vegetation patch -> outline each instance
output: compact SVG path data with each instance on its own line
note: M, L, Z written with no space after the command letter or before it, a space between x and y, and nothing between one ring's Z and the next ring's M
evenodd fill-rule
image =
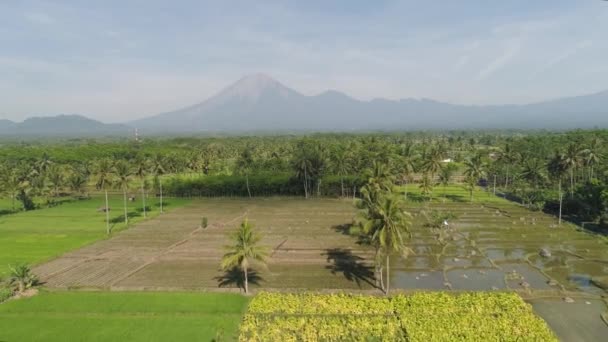
M38 296L4 303L0 307L0 340L13 341L194 341L230 341L237 338L239 321L248 301L246 297L235 294L185 293L167 292L163 293L141 292L59 292L43 293Z
M338 341L343 340L366 341L511 341L558 341L543 320L534 315L532 308L514 293L474 293L452 294L433 292L415 294L410 296L378 297L341 294L291 294L261 293L252 300L241 326L240 341Z

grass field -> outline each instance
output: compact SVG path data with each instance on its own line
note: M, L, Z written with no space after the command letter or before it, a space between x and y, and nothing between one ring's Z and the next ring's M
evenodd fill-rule
M248 298L235 294L187 293L157 293L61 292L41 293L35 297L0 304L0 341L13 342L43 341L47 342L58 341L82 342L103 341L212 341L218 334L223 334L223 341L234 340L238 334L238 328L242 314L246 308Z
M97 208L103 207L104 203L102 197L95 197L87 200L70 200L53 207L24 212L0 215L0 276L7 272L8 265L22 262L36 264L106 237L105 213L97 211ZM113 195L110 201L111 214L110 218L113 235L126 227L123 220L123 205L122 196ZM128 211L132 223L140 221L144 218L139 211L141 202L128 203ZM165 209L170 210L188 203L187 199L165 199ZM159 212L157 203L148 203L151 209L150 217L157 216ZM5 198L1 204L10 205Z

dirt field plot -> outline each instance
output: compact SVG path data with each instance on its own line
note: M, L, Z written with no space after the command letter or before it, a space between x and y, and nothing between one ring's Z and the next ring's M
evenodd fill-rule
M373 290L374 284L371 249L361 245L343 229L352 222L355 214L351 200L270 198L266 199L217 199L201 200L125 231L115 237L67 254L36 269L42 280L52 287L69 287L128 289L203 289L236 288L241 280L240 274L219 272L218 267L230 234L246 216L264 237L262 243L268 247L270 256L267 268L256 268L251 277L253 287L284 289L342 289ZM409 244L416 254L404 260L394 257L391 282L392 288L475 290L512 289L523 291L546 290L557 292L569 290L595 295L601 290L592 286L590 278L608 274L608 250L601 240L568 224L557 227L555 218L505 201L494 201L488 204L453 201L437 201L431 204L410 202L409 209L413 214L413 237ZM426 225L425 214L432 210L449 211L457 217L451 221L451 232L448 240L440 243L434 233ZM202 216L208 217L209 226L204 229L200 227ZM539 256L541 248L550 251L551 256Z

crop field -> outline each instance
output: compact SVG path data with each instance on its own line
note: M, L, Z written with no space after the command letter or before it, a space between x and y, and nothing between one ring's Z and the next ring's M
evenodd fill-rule
M355 215L352 200L281 198L253 199L213 199L195 200L189 205L140 224L113 237L66 254L35 269L47 286L63 288L142 289L236 289L242 280L240 274L224 273L218 270L225 245L229 243L228 234L247 216L263 236L262 244L266 246L270 255L267 267L257 267L251 277L254 287L280 289L329 289L374 290L373 251L347 232ZM457 189L451 189L454 194L445 201L440 197L430 203L423 201L408 201L409 209L414 215L412 227L413 237L409 245L416 254L394 262L391 271L391 287L399 289L429 289L484 290L511 289L527 292L542 290L558 293L565 290L577 290L596 295L603 292L592 284L591 278L608 275L608 249L605 242L566 223L559 227L555 218L481 192L476 193L473 204ZM456 216L450 223L449 237L440 243L435 233L425 226L427 214L433 210L449 211ZM542 258L539 254L541 247L550 250L551 256ZM208 217L209 226L203 229L200 224L202 216Z
M215 339L228 341L236 339L242 314L247 306L248 298L235 294L152 292L140 293L100 292L44 292L35 297L12 301L0 305L0 341L17 341L21 342L36 341L87 341L211 341Z
M7 272L7 265L22 262L36 264L45 261L69 251L107 237L106 230L105 213L96 211L105 204L100 196L85 200L66 200L55 206L26 212L8 213L11 205L10 201L5 199L0 202L0 209L5 210L0 213L0 276ZM109 205L111 209L110 221L113 234L125 229L122 196L115 195L110 197ZM140 211L141 203L137 202L128 202L128 214L132 224L140 221L144 218ZM188 202L183 199L165 199L165 210L171 210ZM153 202L148 204L150 210L149 217L157 216L159 212L158 204Z
M557 340L544 321L534 314L531 307L514 293L466 293L454 295L443 292L429 293L419 293L407 296L380 297L337 294L330 295L261 293L251 301L241 327L240 341L327 341L338 340L363 341L553 341Z

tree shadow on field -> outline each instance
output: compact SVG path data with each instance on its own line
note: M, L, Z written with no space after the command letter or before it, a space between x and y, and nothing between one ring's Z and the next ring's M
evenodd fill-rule
M125 219L124 213L123 215L118 216L110 219L110 223L115 224L124 223ZM130 211L132 212L128 212L127 215L128 219L130 219L142 216L141 212L137 211Z
M429 198L419 193L412 193L408 192L407 195L407 201L416 202L421 203L429 200Z
M243 271L236 267L227 271L222 275L214 278L218 283L218 287L230 287L235 286L244 291L244 275ZM248 281L249 285L258 285L264 280L257 271L249 269L247 275L248 273Z
M470 198L465 198L464 196L460 195L447 194L449 195L444 196L451 201L459 203L470 203Z
M357 239L356 243L359 245L364 245L369 244L367 237L363 234L360 233L360 227L356 226L351 223L346 223L348 224L335 225L331 227L337 232L350 237L356 237Z
M360 289L363 282L366 283L375 288L376 287L373 269L373 267L365 265L363 262L363 258L352 254L350 250L339 248L326 249L327 261L332 264L325 267L334 275L342 273L347 280L356 282Z

